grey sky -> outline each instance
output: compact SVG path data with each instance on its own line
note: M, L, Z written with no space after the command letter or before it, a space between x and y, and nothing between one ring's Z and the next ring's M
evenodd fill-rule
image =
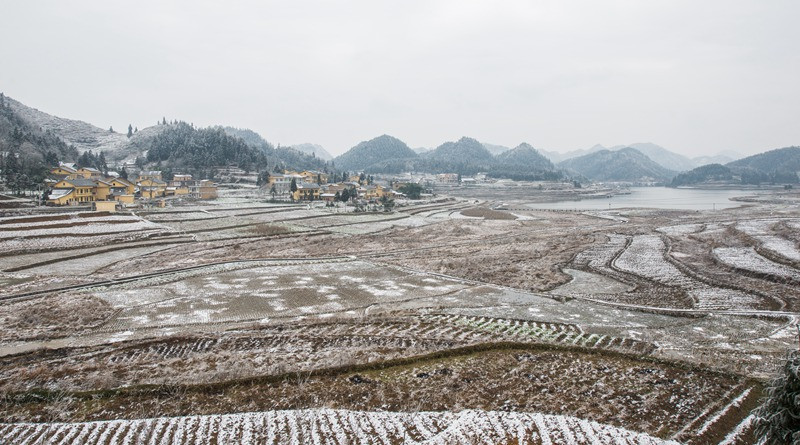
M164 116L205 126L219 124L251 128L273 143L317 142L336 155L363 140L388 132L412 146L432 146L467 135L485 142L513 146L525 140L538 148L558 151L635 142L653 142L691 157L731 149L747 154L800 143L800 2L796 1L445 1L254 1L250 2L160 1L119 2L97 1L0 1L0 91L42 111L122 130L130 123L143 129Z

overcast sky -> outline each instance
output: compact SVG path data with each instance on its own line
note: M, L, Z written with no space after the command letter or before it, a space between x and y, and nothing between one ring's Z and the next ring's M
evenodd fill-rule
M413 147L432 147L465 135L486 142L514 147L523 140L538 148L563 151L592 146L652 142L691 157L730 149L747 154L800 143L800 1L677 1L375 1L131 1L0 1L0 91L45 112L123 131L129 123L143 129L165 116L203 126L220 124L253 129L275 144L318 143L335 155L360 142L385 133L398 137Z

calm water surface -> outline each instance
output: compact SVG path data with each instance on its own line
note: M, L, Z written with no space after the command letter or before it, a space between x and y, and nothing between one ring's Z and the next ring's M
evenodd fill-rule
M743 203L733 201L729 198L760 194L771 193L766 190L711 190L689 189L677 189L662 187L636 187L630 189L631 194L615 196L611 198L591 199L576 201L563 201L548 203L534 203L526 204L527 207L540 209L575 210L605 210L619 208L648 208L694 210L716 210L741 206Z

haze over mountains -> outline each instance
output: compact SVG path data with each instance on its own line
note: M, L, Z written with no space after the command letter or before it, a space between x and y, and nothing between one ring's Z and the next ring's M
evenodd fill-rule
M691 159L651 143L637 143L606 148L601 145L565 153L539 150L524 142L513 148L478 141L468 136L444 143L433 149L413 149L396 137L383 135L360 143L334 159L322 146L307 143L277 148L253 130L230 127L197 128L185 122L160 120L156 125L128 132L100 128L84 122L52 116L4 96L4 121L0 122L0 148L17 150L27 159L73 161L83 151L103 152L109 164L137 159L167 168L179 168L204 176L213 165L236 165L251 171L277 168L358 171L373 173L397 173L410 171L470 175L483 172L491 177L524 180L586 179L596 181L622 181L668 183L681 172L693 172L676 180L678 185L704 182L703 170L693 171L699 162L728 164L729 173L716 168L710 173L713 178L724 176L744 177L747 183L792 180L793 151L759 155L732 163L733 153L724 153L717 156Z
M676 187L718 183L730 183L748 185L758 185L763 183L794 184L800 180L800 147L793 146L772 150L727 163L725 166L718 163L701 166L690 171L682 173L673 178L671 185Z
M601 150L575 158L563 161L557 165L569 171L574 171L593 181L623 181L646 182L666 182L674 176L676 172L665 168L651 159L640 151L631 147L627 147L615 151L607 150Z

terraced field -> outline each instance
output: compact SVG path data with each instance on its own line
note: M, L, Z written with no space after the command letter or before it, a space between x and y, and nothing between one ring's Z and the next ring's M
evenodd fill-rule
M605 443L647 445L675 443L614 427L569 417L538 414L476 411L403 413L367 412L322 409L318 410L274 411L228 415L196 416L125 421L93 422L81 424L55 424L47 426L26 424L0 427L0 439L19 444L51 443L66 444L103 443L152 443L165 444L233 443L286 444L374 444L389 445L397 443L443 444L485 444L512 443L523 444L551 444L555 443L588 444Z
M787 349L795 347L800 310L799 217L793 209L765 204L713 213L640 210L576 213L517 210L507 215L490 203L445 200L401 207L397 211L356 214L323 207L266 204L243 195L208 203L128 214L32 215L0 219L0 392L0 440L12 443L510 443L753 443L751 409L758 404L763 381L777 369Z

